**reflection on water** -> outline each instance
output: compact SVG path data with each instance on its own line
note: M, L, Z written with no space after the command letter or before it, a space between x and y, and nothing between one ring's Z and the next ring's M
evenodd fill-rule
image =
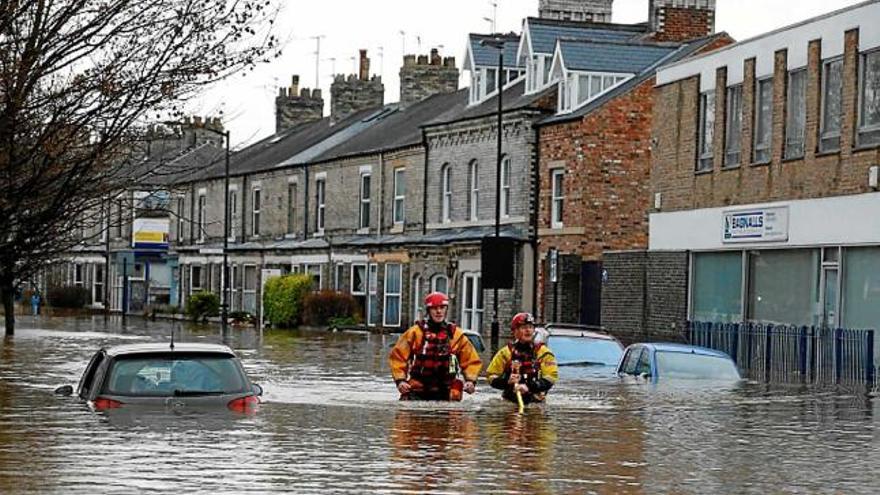
M358 334L235 331L228 342L238 351L251 377L265 388L265 401L257 415L245 416L225 411L139 411L123 409L96 414L74 399L53 396L56 385L76 383L90 355L100 346L141 341L167 341L173 327L188 341L220 341L216 327L193 327L130 319L126 325L100 318L26 321L14 337L0 341L0 493L40 492L73 493L149 491L347 493L771 493L875 493L874 473L880 465L873 401L859 394L806 391L791 388L771 390L754 384L696 387L679 383L653 385L622 383L602 369L562 368L559 386L551 392L548 404L530 406L523 415L485 384L463 402L447 404L400 402L388 374L386 359L393 337Z

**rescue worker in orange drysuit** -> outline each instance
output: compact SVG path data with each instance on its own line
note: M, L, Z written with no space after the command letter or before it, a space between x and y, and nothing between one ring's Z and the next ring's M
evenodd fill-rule
M487 380L493 388L503 390L503 397L513 402L517 402L516 393L520 393L524 403L543 402L547 393L558 380L558 367L553 353L545 344L534 342L535 332L535 324L533 316L528 313L519 313L512 318L511 327L514 338L512 342L498 351L487 369Z
M389 357L391 373L403 400L461 400L462 391L472 394L475 390L475 384L482 366L480 357L468 338L460 328L454 324L446 321L449 300L445 294L436 292L429 295L424 299L429 318L418 321L399 338Z

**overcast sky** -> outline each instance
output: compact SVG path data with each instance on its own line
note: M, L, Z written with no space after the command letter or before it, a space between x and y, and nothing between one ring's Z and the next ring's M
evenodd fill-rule
M369 50L372 72L382 75L386 91L385 103L399 101L398 73L404 49L409 53L426 53L433 47L439 47L444 56L455 56L457 64L461 68L468 33L491 33L494 8L490 0L277 0L283 5L276 31L285 46L281 57L243 76L239 75L215 86L190 109L194 115L213 116L222 111L224 124L230 129L234 148L238 148L274 133L274 100L278 87L289 85L292 74L301 75L301 87L314 87L316 80L316 36L325 36L321 40L319 83L325 98L325 113L329 112L329 90L333 73L356 73L355 61L361 48ZM863 0L717 0L716 30L729 32L738 41L840 8L856 4ZM497 31L520 33L523 17L537 16L539 0L497 0ZM648 15L648 0L614 0L613 21L619 23L646 22ZM462 77L461 86L467 85L468 78Z

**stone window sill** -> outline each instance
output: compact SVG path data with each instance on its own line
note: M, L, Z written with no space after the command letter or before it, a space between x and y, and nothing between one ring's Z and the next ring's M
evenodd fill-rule
M707 175L711 175L714 171L714 169L709 169L705 170L695 170L694 175L696 176Z
M830 150L818 152L816 153L815 157L819 158L831 156L839 156L841 152L839 148L835 150Z
M767 160L769 161L755 162L751 163L752 168L753 167L757 167L770 166L772 162L772 160Z

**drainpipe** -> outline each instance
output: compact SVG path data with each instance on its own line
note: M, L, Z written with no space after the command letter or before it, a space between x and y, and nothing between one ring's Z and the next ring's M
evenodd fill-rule
M532 306L534 311L537 312L538 306L538 282L540 258L538 248L538 233L540 206L541 178L540 163L541 165L540 131L540 127L535 126L535 148L534 185L531 189L534 193L534 201L532 215L532 232L530 236L530 242L533 248L533 281Z
M427 234L427 220L428 190L427 192L428 184L429 153L430 154L426 132L423 127L422 132L422 143L425 154L424 164L423 185L423 194L422 217L422 232L423 236Z

